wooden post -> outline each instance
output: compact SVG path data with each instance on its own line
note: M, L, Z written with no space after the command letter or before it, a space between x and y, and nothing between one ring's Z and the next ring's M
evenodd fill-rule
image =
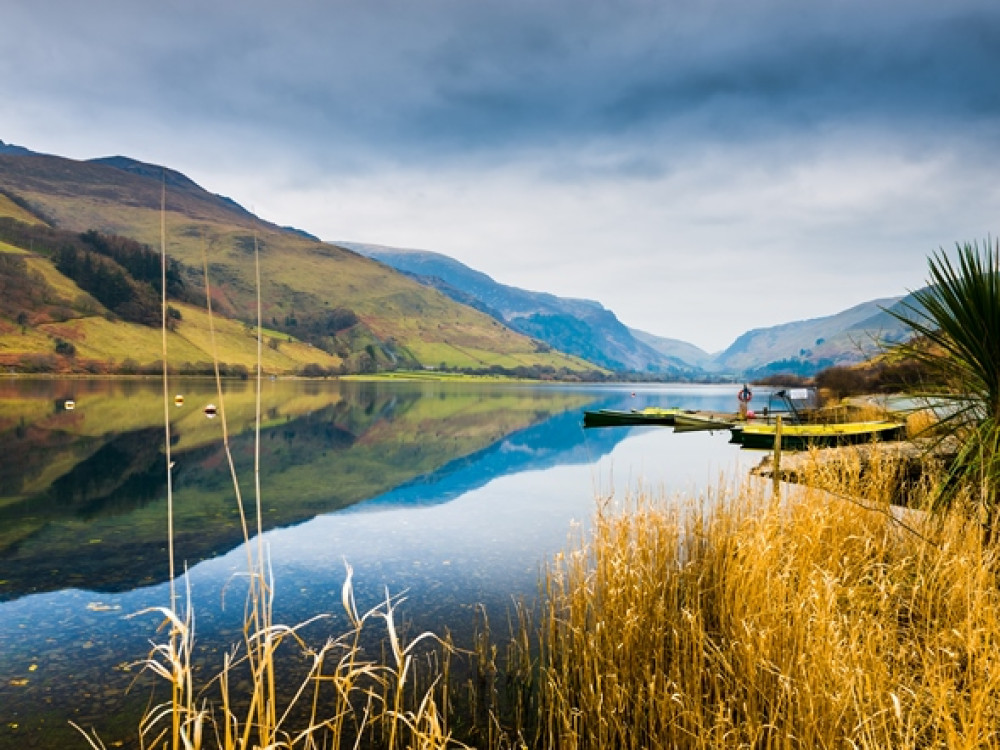
M774 494L777 498L780 492L780 484L781 480L780 473L781 449L782 435L782 418L780 415L776 417L776 424L774 443L773 466L772 465L773 489Z

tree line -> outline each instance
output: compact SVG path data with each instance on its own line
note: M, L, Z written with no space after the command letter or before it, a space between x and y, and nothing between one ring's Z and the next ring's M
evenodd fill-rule
M32 225L9 218L0 218L0 240L49 257L58 269L112 313L123 320L149 326L160 326L162 277L160 254L135 240L94 230L78 233L54 229L43 225ZM184 280L186 270L177 260L168 259L166 277L168 298L197 303L198 291L189 289ZM8 281L28 283L27 275L10 273Z

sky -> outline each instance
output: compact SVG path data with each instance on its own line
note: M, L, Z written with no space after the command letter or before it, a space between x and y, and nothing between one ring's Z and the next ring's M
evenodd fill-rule
M599 301L630 326L718 352L746 330L827 315L869 300L900 295L924 285L929 254L1000 234L1000 4L992 0L419 0L175 0L157 4L122 0L37 0L6 4L0 17L0 141L75 159L122 155L179 170L208 190L232 198L268 221L300 228L329 241L349 241L439 251L513 286Z

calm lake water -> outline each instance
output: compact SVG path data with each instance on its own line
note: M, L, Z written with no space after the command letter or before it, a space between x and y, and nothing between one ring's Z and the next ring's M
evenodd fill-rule
M344 628L340 598L345 559L353 566L359 607L374 606L389 592L406 594L401 613L413 630L450 628L459 637L471 628L477 602L502 621L513 600L534 597L540 568L587 524L598 497L622 497L639 486L667 495L698 493L721 477L744 475L761 457L730 444L728 432L675 434L669 427L582 428L583 409L664 406L735 411L737 386L542 386L521 384L270 381L264 384L261 475L266 541L273 562L277 621L294 624L322 612L336 615L309 630L318 642ZM0 380L0 748L83 746L66 722L95 728L109 747L135 744L137 717L150 698L150 682L127 665L145 657L159 621L153 616L127 616L168 602L162 385L158 382ZM221 420L204 417L205 403L219 403L210 381L177 381L170 386L185 402L170 407L177 558L188 567L200 660L213 669L240 635L243 601L239 574L246 564L235 496L221 442ZM227 382L225 404L232 447L246 502L252 505L254 396L252 384Z

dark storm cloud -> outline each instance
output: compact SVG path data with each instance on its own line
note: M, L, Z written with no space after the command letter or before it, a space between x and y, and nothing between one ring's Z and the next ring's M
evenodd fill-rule
M511 283L566 295L599 298L631 325L720 347L744 330L824 313L921 285L925 254L940 246L997 233L994 166L1000 149L1000 4L993 0L388 0L174 0L158 4L121 0L39 0L7 4L0 16L0 140L81 159L118 153L178 168L206 187L232 196L280 224L294 224L321 237L440 250ZM732 301L780 282L782 294L758 295L751 310ZM713 276L713 303L705 306L700 289Z
M792 127L802 123L862 117L869 119L949 119L997 115L1000 98L995 72L1000 66L1000 12L977 12L944 19L927 18L900 28L887 28L883 20L868 28L830 30L810 26L759 28L753 37L743 37L735 47L707 54L694 49L680 60L667 58L648 72L618 81L622 92L609 110L611 119L624 126L668 119L684 112L712 109Z
M846 3L803 17L798 4L780 3L752 13L737 4L714 4L714 13L691 11L691 5L635 3L587 4L587 12L573 13L573 4L553 4L544 12L524 3L473 7L477 11L445 17L444 28L422 37L404 24L397 35L413 44L399 59L407 64L375 70L364 90L400 92L398 96L363 97L353 110L363 126L402 149L413 147L441 152L504 149L660 133L737 138L772 129L779 132L859 119L909 130L996 117L999 103L995 71L1000 70L1000 8L942 9L918 6L900 23L897 5L883 9ZM336 101L330 101L330 114L340 111Z
M1000 111L1000 7L992 3L803 3L575 2L379 1L360 3L176 3L153 5L100 1L88 3L43 3L16 12L0 34L7 52L5 77L18 76L41 92L49 90L97 109L140 105L169 118L236 128L266 127L279 136L310 140L321 153L342 156L360 149L403 160L504 154L524 148L563 146L609 138L696 135L732 139L858 119L910 129L996 117Z

